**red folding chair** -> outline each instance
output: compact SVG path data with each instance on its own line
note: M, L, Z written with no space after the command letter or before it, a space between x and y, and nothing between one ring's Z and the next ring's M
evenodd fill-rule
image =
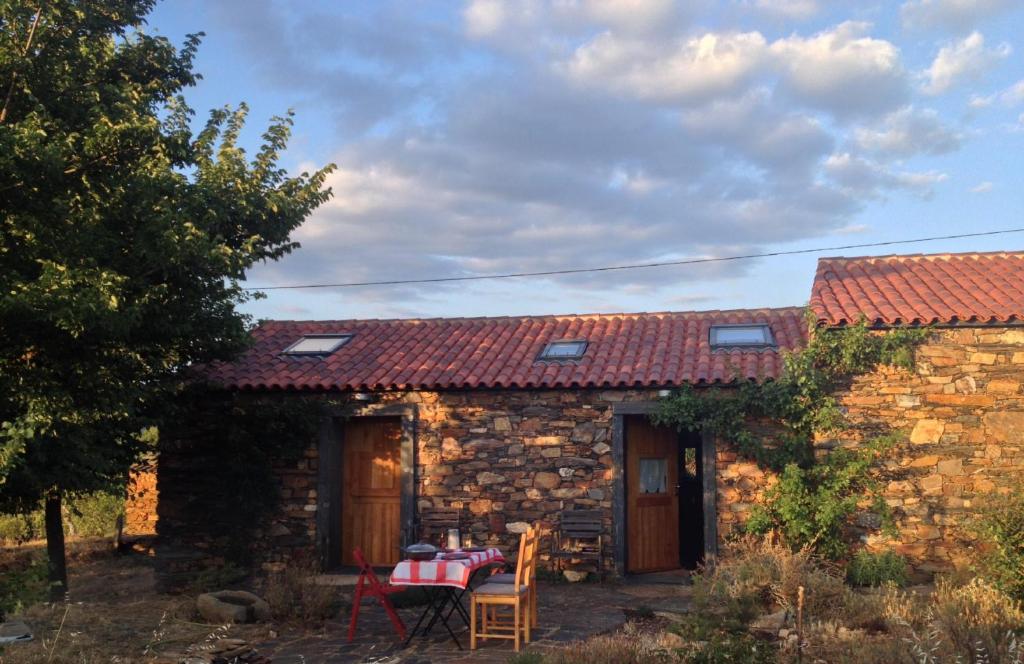
M353 551L354 558L360 569L360 573L355 592L348 634L348 641L352 642L356 630L360 605L364 596L376 597L387 613L401 640L406 639L406 628L387 595L404 591L404 587L381 583L372 569L366 561L361 549L357 547Z

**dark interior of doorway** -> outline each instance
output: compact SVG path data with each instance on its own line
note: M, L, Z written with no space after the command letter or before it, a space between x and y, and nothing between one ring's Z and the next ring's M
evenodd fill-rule
M704 537L703 484L703 471L701 437L699 433L681 432L679 442L678 498L679 502L680 566L685 569L696 569L703 560L705 548Z

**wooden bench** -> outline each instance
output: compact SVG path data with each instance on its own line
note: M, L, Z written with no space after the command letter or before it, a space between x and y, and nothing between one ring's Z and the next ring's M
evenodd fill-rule
M556 561L556 567L560 572L563 567L562 560L596 560L598 577L603 578L604 567L603 562L603 516L601 510L567 510L561 512L559 525L554 534L551 556Z

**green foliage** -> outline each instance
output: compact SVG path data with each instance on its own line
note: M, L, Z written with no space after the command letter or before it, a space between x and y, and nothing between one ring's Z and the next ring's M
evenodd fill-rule
M834 433L844 426L845 421L833 395L850 377L872 371L879 365L890 365L912 368L914 349L931 334L928 329L897 329L878 334L871 331L865 323L837 330L818 328L811 319L810 340L805 348L785 354L783 370L776 380L739 382L729 389L700 390L688 385L682 387L671 397L663 401L652 416L653 422L688 431L702 431L734 443L742 455L755 459L762 466L778 471L793 463L806 467L814 464L812 441L814 435ZM768 439L749 425L759 421L770 422L774 427Z
M0 515L0 542L6 545L14 545L41 538L44 531L43 514L42 509L35 511Z
M904 586L908 582L909 570L906 559L901 555L892 550L888 550L881 552L871 552L863 549L858 551L849 562L847 566L847 579L853 586L876 587L887 585Z
M65 511L64 528L66 534L84 537L102 537L111 536L115 533L117 518L124 513L124 494L114 494L103 492L96 492L70 498L64 505ZM16 544L45 537L43 506L40 501L34 511L0 515L0 541L11 544Z
M832 558L839 558L846 552L845 529L854 514L860 511L866 499L870 501L874 512L881 516L884 525L891 528L891 514L870 471L875 462L895 441L890 438L870 441L853 449L845 448L836 449L812 466L804 468L794 463L786 466L780 474L778 483L766 491L764 503L755 507L746 526L748 531L754 533L781 532L789 545L795 548L812 548Z
M311 443L317 440L324 402L299 397L262 399L209 391L199 384L181 393L174 405L178 420L191 426L184 437L201 439L201 444L189 453L194 462L188 477L190 488L217 497L217 513L211 515L207 501L191 501L185 508L196 512L182 515L182 520L197 527L210 528L219 553L235 564L249 565L254 546L261 544L254 531L265 526L280 505L279 479L274 470L295 466ZM175 429L168 427L168 437L173 438Z
M745 626L739 626L722 621L719 617L705 613L696 612L688 615L684 621L674 624L671 630L690 642L687 647L677 652L682 658L678 661L688 664L729 664L733 663L766 664L775 664L778 656L778 647L772 642L757 639L747 631Z
M44 493L72 495L123 487L132 464L150 443L142 431L159 422L187 367L229 358L247 344L249 319L235 308L249 297L239 283L256 262L277 259L298 247L289 236L331 194L324 181L332 166L290 178L277 162L288 141L292 115L274 118L257 153L249 157L239 144L247 107L215 109L197 135L190 129L193 114L181 94L197 81L192 67L200 36L189 36L181 48L141 30L154 0L52 0L36 3L0 0L0 275L0 504L9 509L33 510Z
M857 450L838 449L819 461L814 454L814 436L835 434L848 425L834 396L852 377L872 371L881 364L912 368L915 348L929 337L929 329L896 329L877 334L863 323L841 329L819 328L811 317L809 341L805 348L785 354L783 371L776 380L738 382L731 388L698 389L685 385L664 401L652 416L653 422L688 431L699 431L734 444L741 455L755 460L761 466L780 473L780 483L766 494L767 504L756 510L748 525L754 533L778 528L793 547L814 546L833 558L844 553L843 530L867 497L884 524L889 521L887 507L878 494L871 472L874 461L894 442L889 437L862 444Z
M1014 492L991 501L983 506L979 515L972 526L979 539L978 545L977 574L1016 600L1024 600L1024 488L1018 487Z
M46 599L49 586L47 578L48 562L45 555L29 558L26 563L17 563L15 567L4 569L0 577L0 621L6 615L19 613L24 609Z
M96 492L70 499L67 504L69 532L79 537L101 537L112 536L116 531L116 524L119 516L123 516L125 500L123 493L115 494L104 492Z

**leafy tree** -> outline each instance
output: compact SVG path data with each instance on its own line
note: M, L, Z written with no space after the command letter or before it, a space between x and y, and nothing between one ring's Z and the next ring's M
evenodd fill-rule
M201 34L189 36L181 49L142 30L154 0L0 0L0 375L0 501L6 509L29 509L44 497L53 597L62 596L67 587L60 508L62 497L122 486L133 462L146 447L145 428L157 423L186 366L230 357L246 345L248 319L235 308L248 297L238 283L256 261L276 260L298 246L288 237L331 193L323 184L332 166L291 178L276 164L290 134L291 117L276 118L263 136L263 146L251 159L237 143L247 108L214 110L197 135L189 128L193 114L180 95L198 79L192 67Z

